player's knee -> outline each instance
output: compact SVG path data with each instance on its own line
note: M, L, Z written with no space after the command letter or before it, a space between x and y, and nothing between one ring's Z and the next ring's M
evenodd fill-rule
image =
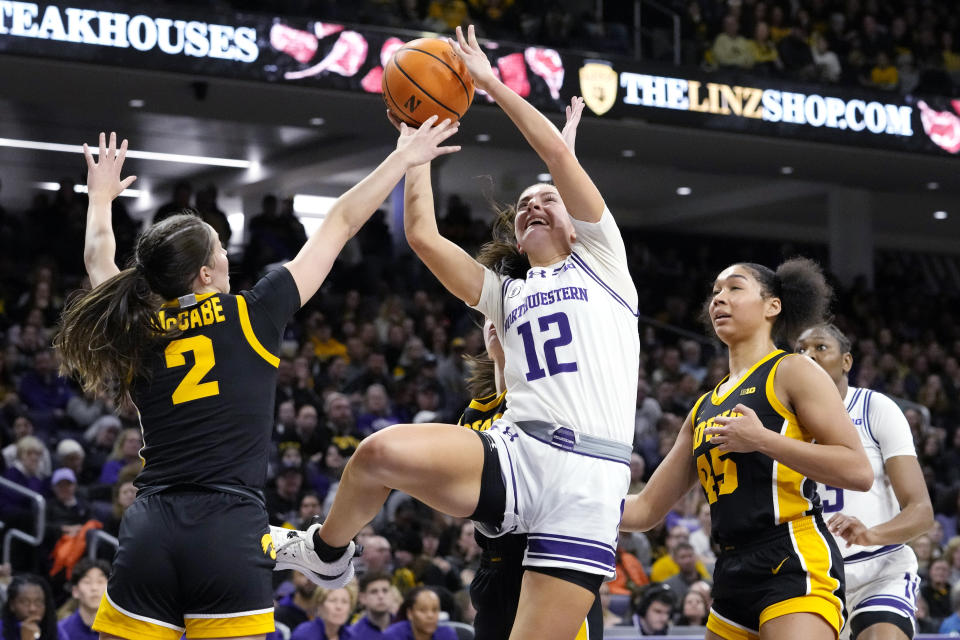
M362 468L364 472L379 476L389 477L398 471L399 458L401 454L397 443L388 434L376 433L362 440L352 458L352 462Z

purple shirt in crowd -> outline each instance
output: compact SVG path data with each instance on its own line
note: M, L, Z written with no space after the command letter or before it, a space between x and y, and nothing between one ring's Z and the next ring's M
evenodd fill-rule
M389 626L382 636L384 640L414 640L413 630L409 621L401 621ZM431 637L431 640L457 640L457 636L455 630L450 627L440 625Z
M384 632L378 627L372 623L368 617L364 614L357 622L350 626L351 640L380 640L385 637Z
M59 640L99 640L99 633L94 631L85 623L80 615L78 610L70 616L62 620L58 624L58 628Z

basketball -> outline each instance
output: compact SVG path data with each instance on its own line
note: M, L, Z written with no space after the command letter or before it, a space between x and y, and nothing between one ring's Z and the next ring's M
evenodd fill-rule
M440 121L449 118L455 122L461 119L473 101L474 87L472 79L466 67L447 41L435 38L423 38L409 42L394 52L386 66L382 78L382 94L387 107L394 116L408 125L418 127L431 116L437 115Z

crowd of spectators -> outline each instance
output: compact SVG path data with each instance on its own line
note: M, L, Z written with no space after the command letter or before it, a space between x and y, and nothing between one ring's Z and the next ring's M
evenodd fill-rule
M656 4L672 13L649 7L641 13L640 39L635 37L633 2L596 2L592 0L366 0L348 3L293 0L265 3L260 0L229 0L231 8L451 34L458 25L475 24L482 37L551 46L564 49L595 51L667 62L674 60L673 15L680 19L682 64L781 77L798 81L859 86L886 91L954 96L960 86L960 17L953 3L923 0L661 0Z
M456 422L469 397L464 382L464 355L478 355L484 347L475 313L448 295L402 244L395 244L383 217L375 217L345 251L323 288L287 328L280 354L267 502L271 523L301 528L328 510L345 464L363 438L393 423ZM74 583L61 568L70 566L85 552L74 543L94 527L116 535L123 512L135 498L141 436L134 408L82 393L75 382L61 377L49 342L66 297L84 283L81 264L84 202L69 185L48 203L38 199L29 218L0 210L0 260L10 261L0 292L0 469L5 477L46 497L46 525L41 546L34 548L14 540L9 572L42 574L54 608L69 600ZM851 383L876 389L902 400L937 515L935 527L912 543L920 560L923 584L922 626L931 630L954 611L949 590L960 581L960 328L948 310L958 308L957 292L927 272L924 255L879 254L875 286L837 287L836 322L855 344ZM726 360L717 343L708 339L698 317L713 277L732 259L727 247L703 238L625 230L633 277L640 285L642 358L637 394L631 492L639 491L669 449L692 402L726 375ZM445 618L469 623L473 614L466 591L480 558L471 522L444 516L397 492L363 534L364 553L358 561L359 589L332 595L295 576L278 585L278 620L290 627L352 621L357 607L378 627L421 605L431 610L433 597L414 588L429 585ZM604 588L606 623L632 625L649 634L667 624L701 625L710 603L709 582L715 557L709 539L709 513L697 489L675 507L664 523L646 534L623 536L617 553L618 577ZM265 268L294 256L305 233L286 203L269 196L247 226L255 229L245 257L233 255L231 281L235 290L247 289ZM468 206L453 195L442 209L441 231L473 253L490 233L486 224L472 216ZM772 266L798 252L823 261L826 248L744 240L743 255ZM31 502L22 495L0 490L0 518L6 526L33 532ZM121 259L129 255L137 227L120 207L114 211ZM27 243L37 219L68 232ZM101 558L110 560L110 548L101 547ZM183 203L204 207L202 197Z

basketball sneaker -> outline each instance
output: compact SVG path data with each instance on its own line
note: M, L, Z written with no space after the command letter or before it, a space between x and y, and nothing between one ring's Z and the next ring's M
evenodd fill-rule
M300 572L317 585L327 589L341 588L350 582L354 576L353 558L356 552L356 545L352 540L340 558L332 562L322 562L314 551L313 534L322 525L313 523L305 532L270 525L270 531L276 555L275 571L292 569Z

